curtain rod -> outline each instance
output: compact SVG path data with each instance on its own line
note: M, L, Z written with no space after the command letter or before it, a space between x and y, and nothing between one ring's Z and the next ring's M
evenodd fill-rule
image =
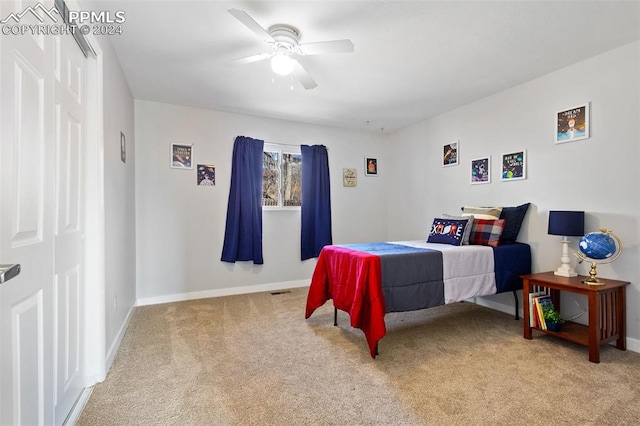
M284 146L296 147L300 148L302 144L290 144L280 143L274 142L264 141L265 144L275 145ZM328 149L325 145L325 147L327 150L328 152Z

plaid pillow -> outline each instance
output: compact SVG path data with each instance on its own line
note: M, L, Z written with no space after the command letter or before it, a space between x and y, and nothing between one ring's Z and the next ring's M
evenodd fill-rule
M471 231L470 240L470 244L481 245L487 245L495 247L499 246L500 238L504 229L506 221L503 219L498 220L480 219L474 219Z

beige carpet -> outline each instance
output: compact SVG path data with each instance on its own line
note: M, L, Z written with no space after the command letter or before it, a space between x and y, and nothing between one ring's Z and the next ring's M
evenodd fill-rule
M600 365L588 362L588 349L535 332L531 342L522 338L522 320L516 322L512 316L466 302L415 312L386 315L387 335L382 339L378 359L371 359L362 331L350 327L347 315L339 311L339 328L334 327L331 301L315 312L309 320L304 319L306 287L277 295L265 293L206 299L137 308L106 381L96 386L77 424L82 425L485 425L563 424L578 425L636 425L640 423L640 354L603 346Z

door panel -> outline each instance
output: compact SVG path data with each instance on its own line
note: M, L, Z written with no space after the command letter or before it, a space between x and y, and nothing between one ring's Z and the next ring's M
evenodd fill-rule
M11 280L0 285L0 415L0 425L53 424L53 325L52 294L53 272L53 147L51 111L52 99L52 73L48 65L52 56L46 48L47 38L26 36L11 37L2 35L0 41L0 170L0 263L8 264L21 263L21 273ZM1 1L0 16L4 17L22 6L19 2Z
M59 78L54 69L54 128L56 152L55 205L55 223L54 240L55 254L54 269L57 285L54 293L55 365L54 369L55 391L55 424L62 424L84 388L83 363L83 324L81 319L84 314L82 301L83 295L83 191L84 187L83 176L85 129L85 58L72 37L57 36L54 45L54 63L59 64Z
M83 209L85 132L85 74L86 60L70 35L53 36L0 36L0 264L21 264L21 274L0 285L0 425L40 425L62 424L82 391L84 383L82 302L84 291ZM4 1L0 2L0 17L19 12L34 2ZM42 1L48 9L53 1Z
M43 167L44 148L44 79L42 75L22 56L15 52L13 56L14 92L13 106L16 127L13 140L13 160L11 165L6 165L13 168L10 173L13 179L11 191L12 195L13 218L12 247L41 243L43 238L43 223L44 199L43 195L44 185Z
M44 350L43 337L45 332L43 318L43 302L42 291L39 291L12 307L11 315L14 326L12 331L13 365L14 418L18 420L15 424L35 425L43 423L44 415L44 401L45 383L43 374L46 368L44 361Z

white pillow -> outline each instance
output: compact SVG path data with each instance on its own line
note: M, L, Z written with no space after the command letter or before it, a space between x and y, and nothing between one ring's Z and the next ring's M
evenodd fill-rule
M462 245L469 245L469 241L472 227L473 223L474 215L459 216L451 215L444 213L442 215L443 218L448 219L463 220L468 219L468 223L464 230L462 241Z
M468 206L464 206L462 209L463 212L461 216L467 216L472 215L476 219L486 219L495 220L499 219L503 208L502 206L496 207L482 207Z

